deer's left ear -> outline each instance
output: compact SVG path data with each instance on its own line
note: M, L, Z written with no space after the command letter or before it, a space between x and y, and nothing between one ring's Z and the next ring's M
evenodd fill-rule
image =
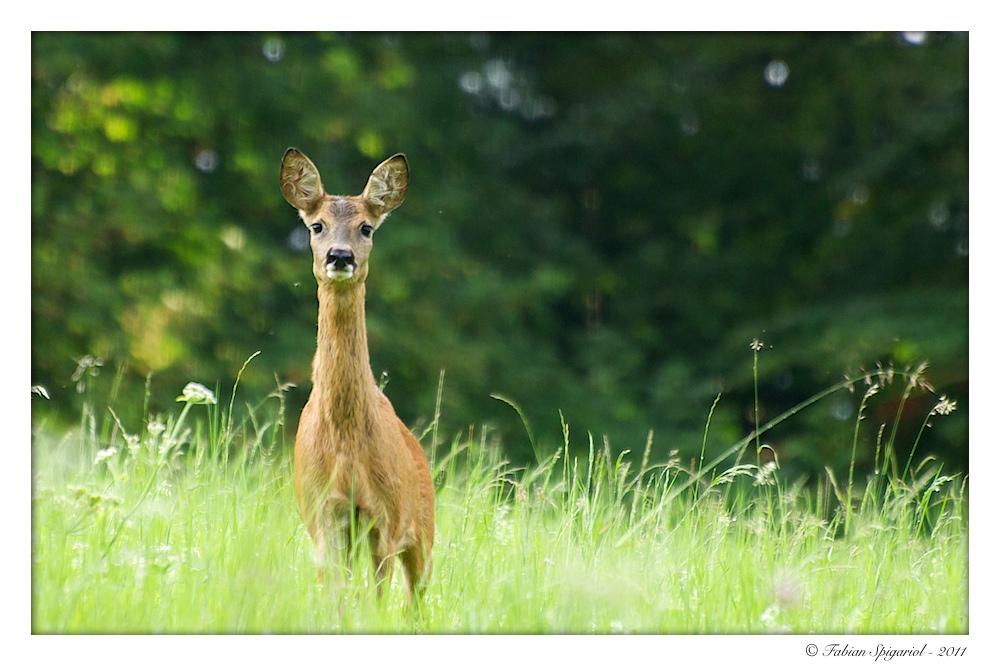
M402 153L398 153L384 161L373 170L362 195L378 218L380 223L391 212L402 204L405 198L408 186L409 170L406 158Z

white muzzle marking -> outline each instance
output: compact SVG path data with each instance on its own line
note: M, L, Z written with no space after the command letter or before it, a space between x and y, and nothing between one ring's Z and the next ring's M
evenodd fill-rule
M332 264L329 264L325 266L326 276L330 279L336 281L342 281L352 279L354 272L354 266L350 264L344 268L338 269Z

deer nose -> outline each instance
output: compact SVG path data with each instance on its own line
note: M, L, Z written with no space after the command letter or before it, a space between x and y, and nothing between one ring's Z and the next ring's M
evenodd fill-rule
M353 251L349 249L339 248L332 248L327 252L326 265L332 265L337 269L345 268L350 265L354 265L355 261Z

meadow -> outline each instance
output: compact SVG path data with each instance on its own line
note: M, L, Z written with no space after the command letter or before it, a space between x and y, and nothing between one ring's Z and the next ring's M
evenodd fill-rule
M141 423L126 423L80 379L88 399L77 427L64 431L37 420L33 425L33 632L38 633L411 633L964 633L968 631L967 474L951 474L932 458L912 459L917 442L896 443L894 423L881 428L874 443L858 436L867 400L880 391L922 389L920 369L911 374L880 370L849 378L763 424L740 441L722 447L710 442L711 409L707 414L701 453L696 460L654 459L655 435L618 455L601 439L563 424L561 448L541 451L525 421L536 460L530 465L512 466L487 427L448 436L438 431L439 413L418 432L431 460L438 497L433 576L420 604L408 604L399 570L387 595L375 598L366 552L338 587L318 585L309 540L295 507L283 387L255 406L238 401L238 383L224 396L190 383L171 414L144 414ZM852 464L847 478L789 479L759 436L830 395L852 388L858 409L852 448L876 446L876 465L863 473ZM943 396L924 420L924 429L956 407Z
M969 47L968 32L562 33L518 32L33 32L31 38L32 627L35 632L799 632L962 633L968 631ZM408 605L399 568L387 596L376 600L366 552L341 587L320 587L292 490L291 445L317 339L317 295L309 270L310 232L282 195L278 168L289 145L310 154L331 193L357 194L375 165L400 150L414 170L405 205L376 233L365 323L375 376L392 373L386 392L429 454L437 500L433 575L420 605ZM924 358L932 359L940 396L924 380Z

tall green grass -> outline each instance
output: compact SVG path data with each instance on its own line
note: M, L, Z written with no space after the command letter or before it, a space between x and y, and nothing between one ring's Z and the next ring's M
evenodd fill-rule
M420 606L407 603L399 570L387 596L376 599L366 553L339 588L318 586L308 540L293 499L282 386L264 404L235 408L235 386L225 407L194 386L174 414L144 416L142 424L122 424L112 409L101 415L90 401L77 428L60 434L36 424L33 445L33 628L35 632L565 632L745 633L770 632L962 633L968 631L966 477L946 474L930 459L903 467L887 439L875 472L862 479L853 462L846 484L832 474L813 483L787 481L758 436L826 395L856 384L884 388L892 377L881 371L848 380L760 426L743 440L705 460L711 412L698 464L685 465L676 457L652 461L653 434L632 453L613 454L606 442L563 428L562 446L523 468L509 464L488 429L478 429L440 443L436 417L424 434L437 490L437 530L433 576ZM749 444L755 447L755 464L738 462Z

